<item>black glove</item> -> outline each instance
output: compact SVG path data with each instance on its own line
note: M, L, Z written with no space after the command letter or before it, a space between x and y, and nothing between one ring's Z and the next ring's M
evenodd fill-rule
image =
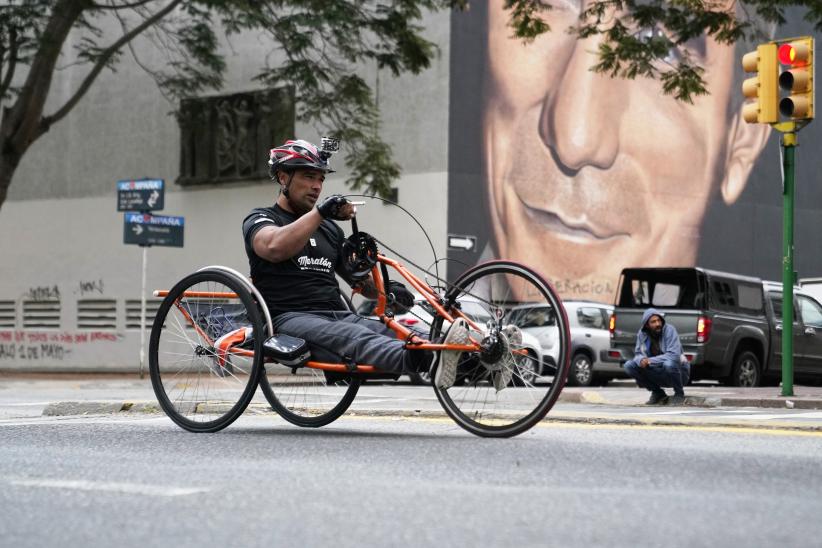
M346 218L339 215L342 208L348 201L341 195L335 194L329 196L319 204L318 203L317 208L322 217L326 219L341 220L346 220Z
M398 312L407 312L414 304L414 295L401 283L390 279L389 284L389 293L393 295L393 301Z

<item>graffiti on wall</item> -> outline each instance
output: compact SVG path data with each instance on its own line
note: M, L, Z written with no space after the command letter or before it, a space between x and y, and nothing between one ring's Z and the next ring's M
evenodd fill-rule
M63 361L79 346L102 342L116 342L121 339L122 335L101 331L79 332L58 332L22 330L1 330L0 335L0 360L11 361L11 360L32 361L38 360Z

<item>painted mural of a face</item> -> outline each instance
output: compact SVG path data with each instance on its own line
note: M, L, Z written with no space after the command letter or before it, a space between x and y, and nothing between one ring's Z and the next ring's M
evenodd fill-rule
M660 83L642 78L634 80L614 79L592 72L600 37L579 41L564 30L575 23L585 0L555 0L547 18L553 30L527 45L513 38L502 0L489 0L488 61L485 84L484 149L496 255L530 264L556 285L563 297L611 301L621 268L628 266L694 266L700 238L710 237L701 225L710 198L718 193L727 204L735 202L744 188L753 164L766 143L770 127L747 124L728 108L731 95L740 93L733 81L734 64L739 62L732 48L702 38L688 45L691 54L706 70L704 75L710 95L696 98L693 106L662 94ZM673 59L682 52L670 51Z

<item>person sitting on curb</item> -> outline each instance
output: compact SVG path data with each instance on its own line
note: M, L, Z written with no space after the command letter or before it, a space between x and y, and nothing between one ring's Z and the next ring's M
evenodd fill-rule
M674 326L666 323L663 314L654 308L648 308L643 315L641 327L638 333L634 358L624 364L625 372L637 381L637 385L652 392L647 404L651 405L669 403L673 405L680 405L684 403L684 394L683 385L687 384L690 374L690 365L683 354L680 339ZM669 399L662 387L672 387L675 395Z

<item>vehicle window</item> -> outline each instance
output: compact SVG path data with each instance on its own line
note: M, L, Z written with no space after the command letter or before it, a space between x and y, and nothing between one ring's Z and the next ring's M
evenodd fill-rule
M594 307L580 307L577 311L577 318L580 326L595 329L604 329L606 325L601 312L601 309Z
M755 313L761 313L762 309L761 285L750 283L718 279L714 278L711 282L711 293L712 305L719 310L730 310L737 311L741 309L748 312Z
M782 321L783 314L782 305L782 301L781 294L777 294L769 294L769 298L773 309L775 319L778 321ZM797 321L798 317L797 311L795 306L793 317L794 321Z
M687 309L693 308L701 287L701 274L693 269L681 268L683 269L625 269L620 284L617 302L619 307L646 308L650 306Z
M803 296L798 296L799 306L803 323L808 326L817 327L822 327L822 307L817 303L811 299Z
M658 283L655 285L652 302L653 306L666 307L676 306L680 293L680 286L666 283Z
M551 326L556 323L552 308L546 307L534 307L517 310L512 316L511 321L517 326L523 328Z
M751 310L760 311L762 310L762 291L760 287L756 285L745 283L739 283L737 287L738 293L738 304L740 308Z
M631 284L633 299L635 305L645 305L650 304L650 295L648 282L643 280L632 280Z
M731 288L729 283L718 280L714 280L712 283L713 293L715 304L722 308L729 308L735 306L735 299L732 293Z
M460 301L461 311L475 322L486 322L492 319L491 315L490 306L473 301Z

